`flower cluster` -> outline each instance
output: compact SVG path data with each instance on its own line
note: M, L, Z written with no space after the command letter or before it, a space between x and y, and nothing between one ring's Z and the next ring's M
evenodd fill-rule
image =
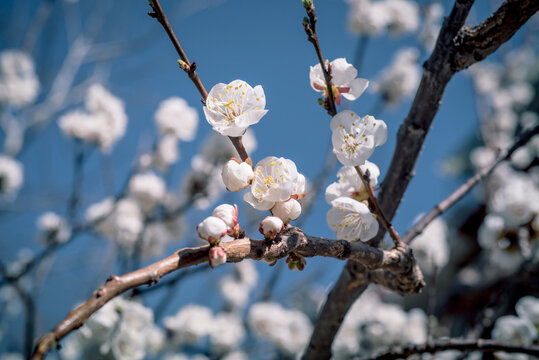
M0 105L5 104L18 108L33 103L39 93L40 87L40 83L35 72L35 68L33 60L25 53L15 50L7 50L0 53Z
M179 149L179 141L192 141L195 137L198 125L198 113L195 108L190 107L184 99L177 97L172 97L161 102L154 116L160 135L159 141L151 152L146 153L141 156L139 161L141 169L147 169L154 167L162 171L166 171L170 165L178 161L180 156Z
M407 0L349 0L350 6L349 19L348 21L350 30L355 33L363 35L378 35L388 30L390 35L397 36L416 31L419 26L419 6L415 2Z
M332 137L333 152L341 163L346 166L339 171L340 182L329 185L326 191L326 201L332 206L327 215L327 222L338 238L353 241L360 239L365 240L371 239L377 234L379 227L377 219L371 214L368 204L368 196L354 167L360 166L364 173L368 173L371 186L376 185L380 172L376 165L367 161L374 151L375 147L382 145L387 141L387 126L382 120L378 120L369 115L362 117L349 110L344 110L337 113L330 122ZM365 79L356 78L357 70L343 58L334 60L330 64L332 79L332 92L335 97L335 103L339 106L341 95L350 100L356 100L368 86L369 82ZM321 65L311 66L310 76L311 85L315 91L324 91L324 95L328 96Z
M98 144L103 152L108 152L116 141L124 135L127 125L127 116L125 112L124 105L122 101L108 91L100 84L93 84L88 88L85 101L85 110L77 110L67 113L59 119L59 125L62 131L66 136L76 138L86 142Z

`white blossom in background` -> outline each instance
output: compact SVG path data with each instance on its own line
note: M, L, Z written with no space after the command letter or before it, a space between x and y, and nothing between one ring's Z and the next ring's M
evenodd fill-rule
M426 52L431 52L435 45L441 25L442 18L444 9L440 3L431 3L426 6L423 11L424 13L424 21L422 25L418 36Z
M350 7L348 19L348 25L351 32L361 35L368 36L380 35L389 30L390 35L397 36L416 31L419 25L419 10L418 5L414 2L406 0L348 0Z
M347 62L345 58L338 58L329 63L331 68L332 82L332 92L336 104L340 106L341 96L351 101L356 100L365 90L369 84L369 80L361 78L356 78L358 73L355 67ZM309 75L311 87L316 91L323 92L323 96L327 97L328 91L321 65L319 63L314 66L311 66Z
M148 161L148 166L142 167L147 169L151 166L154 166L158 169L162 171L167 171L170 166L178 161L180 157L179 142L176 136L172 134L168 134L161 137L158 142L157 147L154 153L150 154L146 154L142 156L149 156Z
M497 319L491 334L492 339L516 345L530 346L538 336L538 332L535 326L530 320L511 315L503 316ZM501 360L526 360L530 359L529 355L499 352L495 352L495 356Z
M214 318L210 308L192 304L182 307L174 316L164 317L164 325L171 338L172 343L176 345L194 345L200 341L210 333Z
M88 142L98 144L103 152L108 152L111 148L125 133L127 125L127 116L125 112L124 105L122 101L108 91L100 84L93 84L88 88L85 101L85 111L77 110L67 113L59 119L59 125L62 131L66 136L76 138Z
M420 77L420 71L418 63L419 53L416 48L406 48L400 50L395 54L392 62L389 67L382 70L381 75L373 84L372 88L375 92L380 94L389 105L395 105L404 99L412 95L415 91L419 83Z
M151 172L141 173L134 175L129 183L128 191L131 196L138 201L141 208L144 212L148 212L152 210L164 200L166 193L166 185L162 178Z
M378 120L373 117L368 115L362 118L350 110L345 110L340 112L331 119L330 126L332 133L332 137L333 151L336 155L338 159L343 165L352 166L363 165L367 159L371 156L377 146L383 145L387 139L387 126L382 120Z
M162 136L169 134L173 135L178 139L182 141L192 141L195 137L198 125L198 113L195 108L190 107L184 99L177 97L171 97L161 102L155 114L155 121Z
M435 269L439 271L448 263L450 252L449 246L447 241L448 233L448 228L446 223L442 218L437 218L431 222L424 231L413 240L411 247L413 249L415 257L422 270L428 273L432 273Z
M49 245L63 243L69 239L71 235L71 230L68 223L66 219L60 216L53 212L46 212L39 217L37 221L37 226L40 234L39 237L40 242L45 245Z
M520 318L529 320L535 327L539 327L539 298L531 296L526 296L518 300L515 306L516 312Z
M77 331L73 333L63 342L61 352L62 358L69 359L88 358L137 359L144 359L159 352L164 342L164 334L155 324L152 310L136 302L125 300L121 298L115 298L106 304L88 319L86 323Z
M104 217L104 220L99 221L96 228L101 235L115 242L119 246L121 250L128 254L133 252L138 238L144 226L143 212L135 199L128 197L120 200L115 204L113 198L107 198L100 202L89 207L86 212L86 219L90 222L94 222Z
M244 200L258 210L269 210L276 204L274 203L288 200L297 188L298 174L296 166L294 162L288 159L269 156L259 161L256 165L254 171L255 176L251 186L251 191L244 195Z
M391 20L388 25L390 35L394 36L398 36L414 32L419 28L419 7L417 3L413 1L403 0L385 0L386 5L389 12Z
M147 224L144 229L142 236L140 247L140 256L143 258L151 258L162 255L167 245L168 245L173 241L181 238L183 232L186 226L182 217L180 216L176 216L169 220Z
M219 290L225 301L228 306L233 309L241 309L246 305L249 299L249 294L258 282L258 273L253 262L249 261L243 261L233 265L234 273L224 276L219 282Z
M18 192L23 183L24 176L23 167L21 163L14 159L8 156L0 154L0 200L13 196Z
M329 204L338 197L349 197L355 200L360 201L366 200L368 196L362 181L354 166L343 166L337 173L337 177L339 178L338 182L331 183L326 189L325 194L325 201ZM378 178L380 174L380 171L376 164L366 160L364 164L359 166L365 175L369 171L369 184L373 187L378 184Z
M303 351L308 343L312 332L312 326L310 321L305 314L300 311L283 308L280 304L269 302L259 302L250 307L247 317L247 324L256 337L272 342L278 349L288 355L293 356L300 355Z
M212 351L221 354L227 353L237 348L243 341L245 337L245 328L242 319L236 314L223 312L215 315L211 325L209 337Z
M228 190L234 192L238 192L245 188L249 186L254 176L254 173L251 165L245 162L241 162L235 158L230 160L223 166L221 174L222 176L223 182Z
M228 84L219 83L214 86L210 91L206 100L206 104L203 109L207 120L215 131L225 136L242 136L246 129L251 125L258 123L267 112L264 108L265 106L265 95L262 86L259 85L253 88L243 80L235 80Z
M26 53L16 50L5 50L0 53L0 104L6 104L18 108L33 103L39 93L40 87L40 83L35 71L34 63L31 57Z
M376 236L379 227L378 222L371 213L367 205L353 199L346 197L340 197L331 202L332 207L327 214L327 222L331 229L336 233L337 239L352 241L358 241L356 240L366 241Z
M0 360L24 360L24 356L22 354L13 352L8 352L10 353L6 353L0 354Z

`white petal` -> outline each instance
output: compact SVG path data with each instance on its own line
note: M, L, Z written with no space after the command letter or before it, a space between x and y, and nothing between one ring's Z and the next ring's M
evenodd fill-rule
M325 88L325 80L323 74L322 69L320 64L316 64L315 66L311 66L309 75L311 87L317 92L321 92L322 90L316 88L315 85L316 84L320 87Z
M244 200L256 209L261 211L270 210L275 204L275 202L262 200L263 201L260 201L253 196L251 192L247 192L244 196Z
M369 81L365 79L361 78L357 78L353 80L352 80L349 86L350 88L349 92L347 93L342 93L342 96L351 101L356 100L359 96L363 95L362 94L368 86L369 85Z
M332 201L340 197L343 197L350 196L350 191L354 190L353 186L352 188L349 183L342 182L336 183L338 182L331 183L326 189L325 195L325 199L328 204L331 204Z
M339 58L332 61L331 64L332 76L332 80L333 84L338 87L343 86L349 86L353 79L355 79L357 75L357 71L353 65L348 63L344 58Z

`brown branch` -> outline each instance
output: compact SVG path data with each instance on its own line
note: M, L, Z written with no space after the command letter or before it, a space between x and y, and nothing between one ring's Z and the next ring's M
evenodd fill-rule
M409 244L416 237L421 234L432 221L449 209L461 199L477 184L486 178L500 164L505 161L509 160L513 153L518 149L526 144L531 138L539 133L539 124L535 127L525 132L513 145L510 149L500 152L495 160L488 166L482 169L475 174L445 199L439 203L415 225L412 229L408 230L402 239L404 243Z
M182 69L187 73L189 77L196 87L202 97L202 101L204 104L208 94L202 83L199 78L196 72L196 63L190 63L171 27L166 16L163 11L161 6L158 0L149 0L150 5L154 11L147 14L154 18L162 25L169 38L173 44L180 58L186 65L186 67Z
M459 339L440 339L417 345L409 345L396 348L389 352L374 357L368 358L371 360L394 360L408 357L415 354L432 353L449 350L456 350L466 352L473 351L492 352L501 351L511 353L520 353L535 356L539 356L539 346L527 346L510 344L488 339L465 340Z
M354 166L359 176L368 195L370 202L374 208L377 215L378 215L378 219L389 233L393 241L395 246L399 246L402 242L398 234L391 223L385 216L381 208L380 207L372 188L370 184L369 174L364 174L360 166Z
M372 247L367 244L360 242L351 243L343 240L332 240L305 235L300 229L291 226L281 237L280 241L271 244L265 240L253 240L244 238L219 245L227 252L227 262L238 262L245 259L264 260L282 259L292 253L305 257L324 256L343 260L351 259L370 269L382 270L395 274L400 279L404 276L408 277L407 283L410 288L402 290L409 292L414 289L422 286L422 277L407 246L385 251ZM70 312L54 329L39 340L34 351L32 359L41 359L51 347L70 332L82 326L89 317L110 300L126 291L146 284L151 285L155 284L165 275L179 269L207 262L209 245L193 248L180 249L170 256L144 268L121 276L111 276L105 285L96 290L90 299Z
M173 31L163 10L158 0L149 0L150 5L154 11L147 14L156 19L162 26L165 30L180 57L181 61L179 61L180 68L184 70L196 87L202 98L202 102L205 106L206 98L208 97L208 93L202 83L196 71L196 62L190 63L186 55ZM247 152L242 143L241 137L229 137L229 138L243 161L247 160L248 156Z
M477 62L482 60L495 51L504 43L511 38L520 27L539 10L539 2L535 0L506 0L499 8L484 21L480 24L472 28L468 27L462 28L458 37L454 39L457 50L453 60L453 70L456 72L468 67Z
M464 34L463 26L474 0L456 0L449 16L445 19L432 54L424 64L422 78L411 108L398 133L395 151L378 197L380 207L389 221L393 218L402 200L405 191L414 174L414 168L433 120L439 108L446 87L452 77L461 68L454 66L457 53L461 59L464 52L463 47L455 39L465 38L467 44L472 40ZM310 343L304 355L303 359L326 359L331 357L331 344L349 308L360 294L366 289L368 273L364 267L348 263L345 267L330 294L315 326ZM494 37L487 55L509 39L510 35ZM511 22L502 19L505 25L513 28L512 33L524 24L527 18L518 16L519 21ZM484 29L496 28L496 25L486 25L496 21L496 17L490 17L480 27ZM382 240L385 233L384 229L381 229L372 243L376 245ZM504 8L509 3L516 3L517 0L508 0L500 8ZM526 13L533 11L528 0ZM476 33L486 33L493 34L490 30Z
M327 68L323 57L316 30L316 24L317 20L314 4L312 0L304 0L303 3L309 19L304 18L303 23L304 29L308 37L308 41L312 43L314 47L325 79L327 91L327 111L330 116L335 116L337 113L333 91L331 69L330 65L328 64Z

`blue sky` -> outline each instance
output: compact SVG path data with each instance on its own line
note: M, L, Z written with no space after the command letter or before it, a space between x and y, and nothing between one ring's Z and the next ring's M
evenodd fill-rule
M262 85L266 94L268 114L254 128L259 148L251 155L255 162L270 155L287 157L296 162L299 171L311 180L323 165L330 135L329 117L316 101L319 96L309 85L309 66L316 64L316 55L303 30L302 19L305 13L300 0L262 1L258 0L176 1L163 0L162 4L180 41L190 60L197 62L199 76L208 90L216 83L242 79L253 85ZM172 96L183 97L199 111L200 121L196 141L180 144L182 157L169 179L172 189L179 189L179 178L190 168L190 160L212 130L204 119L200 97L194 86L176 64L177 56L165 33L156 21L145 15L150 9L146 0L111 1L99 27L90 29L98 32L98 42L136 40L125 54L102 67L107 88L125 102L129 123L126 135L114 148L110 159L115 189L121 187L134 156L150 146L156 134L153 115L160 101ZM10 261L21 247L38 248L35 241L35 219L46 209L64 213L71 183L73 143L60 134L54 117L20 156L25 168L25 183L16 202L0 206L0 259ZM460 184L460 180L444 177L440 171L443 160L457 151L472 138L477 136L477 118L474 107L474 95L470 81L465 74L458 74L449 84L441 107L417 165L416 173L393 224L402 234L418 214L429 210ZM95 275L95 268L107 253L106 243L90 238L83 238L61 251L43 293L39 307L43 315L42 330L49 328L74 304L87 296L97 284L87 274ZM53 20L44 29L35 51L39 74L46 80L60 65L66 50L66 39L70 40L95 8L94 1L72 5L56 1L53 10ZM359 39L347 30L346 22L348 5L342 0L320 0L315 2L318 16L318 34L324 57L330 60L344 56L351 62ZM0 49L19 48L39 2L11 0L0 3ZM359 69L362 77L374 80L389 63L396 49L417 44L413 36L394 38L379 36L369 41L363 66ZM379 165L382 180L394 150L396 133L411 104L410 98L397 107L370 114L386 121L389 131L387 143L376 150L370 160ZM343 263L322 259L309 261L305 274L289 273L278 288L285 289L304 278L314 277L325 288L336 278ZM85 168L83 208L109 195L103 184L101 156L97 150L92 152ZM324 219L328 208L321 196L303 230L312 235L333 237ZM176 302L199 301L208 285L216 281L215 276L209 279L198 277L184 286L201 289L187 294ZM358 114L368 114L378 97L368 91L350 106ZM193 228L208 212L194 211L187 217ZM485 18L486 5L479 1L471 18ZM93 70L93 63L82 67L77 80ZM243 205L240 194L233 194L226 198ZM261 263L258 268L267 275L269 269ZM444 13L448 14L450 3L444 0ZM63 256L75 257L65 262ZM71 285L75 279L85 279Z

